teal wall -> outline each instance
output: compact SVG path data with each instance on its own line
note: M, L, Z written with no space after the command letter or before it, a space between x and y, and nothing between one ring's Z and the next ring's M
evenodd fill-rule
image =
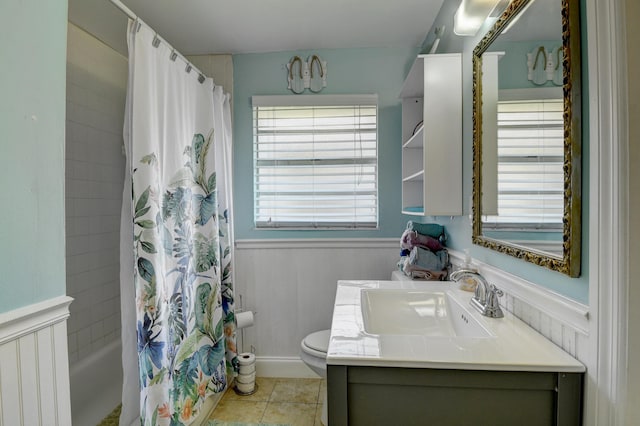
M400 160L401 110L398 95L404 78L417 52L411 49L386 49L342 49L307 52L288 52L240 55L234 56L234 174L236 239L320 237L398 237L408 220L416 218L399 214L400 202ZM304 57L316 52L328 62L328 86L323 93L378 93L380 97L380 230L340 232L322 231L257 231L253 228L252 175L252 129L250 96L255 95L287 94L285 65L294 54ZM471 224L468 216L472 191L472 51L489 27L485 26L476 37L459 37L452 34L453 16L459 2L446 0L421 51L428 51L433 41L434 27L445 26L446 30L437 53L463 52L463 195L464 215L459 217L427 217L424 221L438 222L446 226L449 236L448 246L458 251L469 247L472 257L583 303L588 303L588 261L589 161L587 123L586 65L583 65L583 188L582 275L577 279L471 244ZM582 25L582 39L586 38L586 25ZM586 64L586 49L583 49L583 64Z
M67 0L3 0L0 4L0 94L0 180L1 184L0 233L0 313L65 294L64 184L65 86L67 19Z
M404 79L417 54L419 49L387 48L368 48L364 49L329 49L323 50L234 55L234 184L235 230L237 239L298 238L333 238L400 237L408 219L400 215L401 195L401 106L399 95ZM379 94L379 120L378 124L379 158L379 229L366 231L311 231L255 230L253 220L253 152L251 95L277 95L292 94L287 88L287 76L285 66L295 54L305 59L312 54L317 54L328 63L327 86L320 94Z
M553 291L583 303L588 303L589 283L588 269L589 259L588 245L589 237L588 229L589 223L589 170L588 117L587 70L586 27L583 8L581 29L583 46L582 53L582 84L583 98L582 163L582 204L583 210L582 225L582 275L577 278L570 278L564 275L500 253L472 244L471 239L472 230L469 216L472 191L472 150L473 138L472 115L472 54L475 47L491 26L486 24L475 37L460 37L453 34L453 17L459 1L445 1L441 10L428 37L423 44L423 51L428 51L435 37L433 27L446 26L446 32L439 45L438 53L462 52L463 56L463 194L464 216L452 218L446 217L427 218L427 220L437 222L446 226L449 234L448 246L459 251L468 247L472 257L482 262L492 265L512 274L519 276ZM585 0L581 0L582 7Z

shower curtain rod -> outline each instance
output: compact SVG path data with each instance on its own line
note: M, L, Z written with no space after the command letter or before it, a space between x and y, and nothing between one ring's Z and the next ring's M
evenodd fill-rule
M156 31L138 17L135 13L119 0L108 0L112 4L131 19L144 24L155 33L154 46L157 47L156 40L163 41L172 51L170 59L174 61L178 56L187 66L185 70L188 74L193 69L199 74L198 81L202 84L205 80L205 75L200 70L181 54L169 43L165 39L158 35Z

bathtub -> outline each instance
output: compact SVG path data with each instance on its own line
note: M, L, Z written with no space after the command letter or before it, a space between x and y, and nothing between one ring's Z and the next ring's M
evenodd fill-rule
M71 365L69 370L70 380L72 420L74 426L95 426L115 408L121 403L122 387L122 348L120 339L106 345L102 349Z
M70 366L71 405L73 426L95 426L116 408L121 403L122 389L122 348L121 341L117 340L108 344L101 350ZM225 392L208 397L202 408L200 417L194 421L193 426L204 425L222 397ZM139 424L138 420L133 424Z

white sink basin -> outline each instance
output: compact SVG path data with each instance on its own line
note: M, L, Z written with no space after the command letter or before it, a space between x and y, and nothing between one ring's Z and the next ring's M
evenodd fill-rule
M519 371L584 372L584 366L506 310L504 318L485 318L470 305L471 293L459 289L455 283L448 282L402 281L338 281L327 360L328 365L478 370Z
M423 291L407 289L361 289L361 304L364 329L366 333L381 335L419 335L433 337L489 337L492 335L483 326L470 315L466 308L447 291Z

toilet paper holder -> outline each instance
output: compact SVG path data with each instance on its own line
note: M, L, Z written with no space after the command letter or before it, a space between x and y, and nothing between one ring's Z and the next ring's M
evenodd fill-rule
M239 308L236 308L234 311L236 315L240 313L247 312L253 312L253 314L255 317L258 313L258 311L249 309L245 310L244 307L243 301L243 297L240 293L239 298Z
M244 309L243 298L242 294L238 294L239 302L239 308L235 308L236 322L237 326L237 316L245 312L252 312L253 316L252 323L246 326L252 326L255 321L255 317L258 315L258 311L246 310ZM246 327L236 327L240 329L240 336L241 342L239 346L241 351L244 351L244 329ZM255 349L253 345L251 345L251 352L254 353Z
M254 325L255 317L255 312L248 310L250 311L236 311L235 315L236 321L236 329L243 329Z

